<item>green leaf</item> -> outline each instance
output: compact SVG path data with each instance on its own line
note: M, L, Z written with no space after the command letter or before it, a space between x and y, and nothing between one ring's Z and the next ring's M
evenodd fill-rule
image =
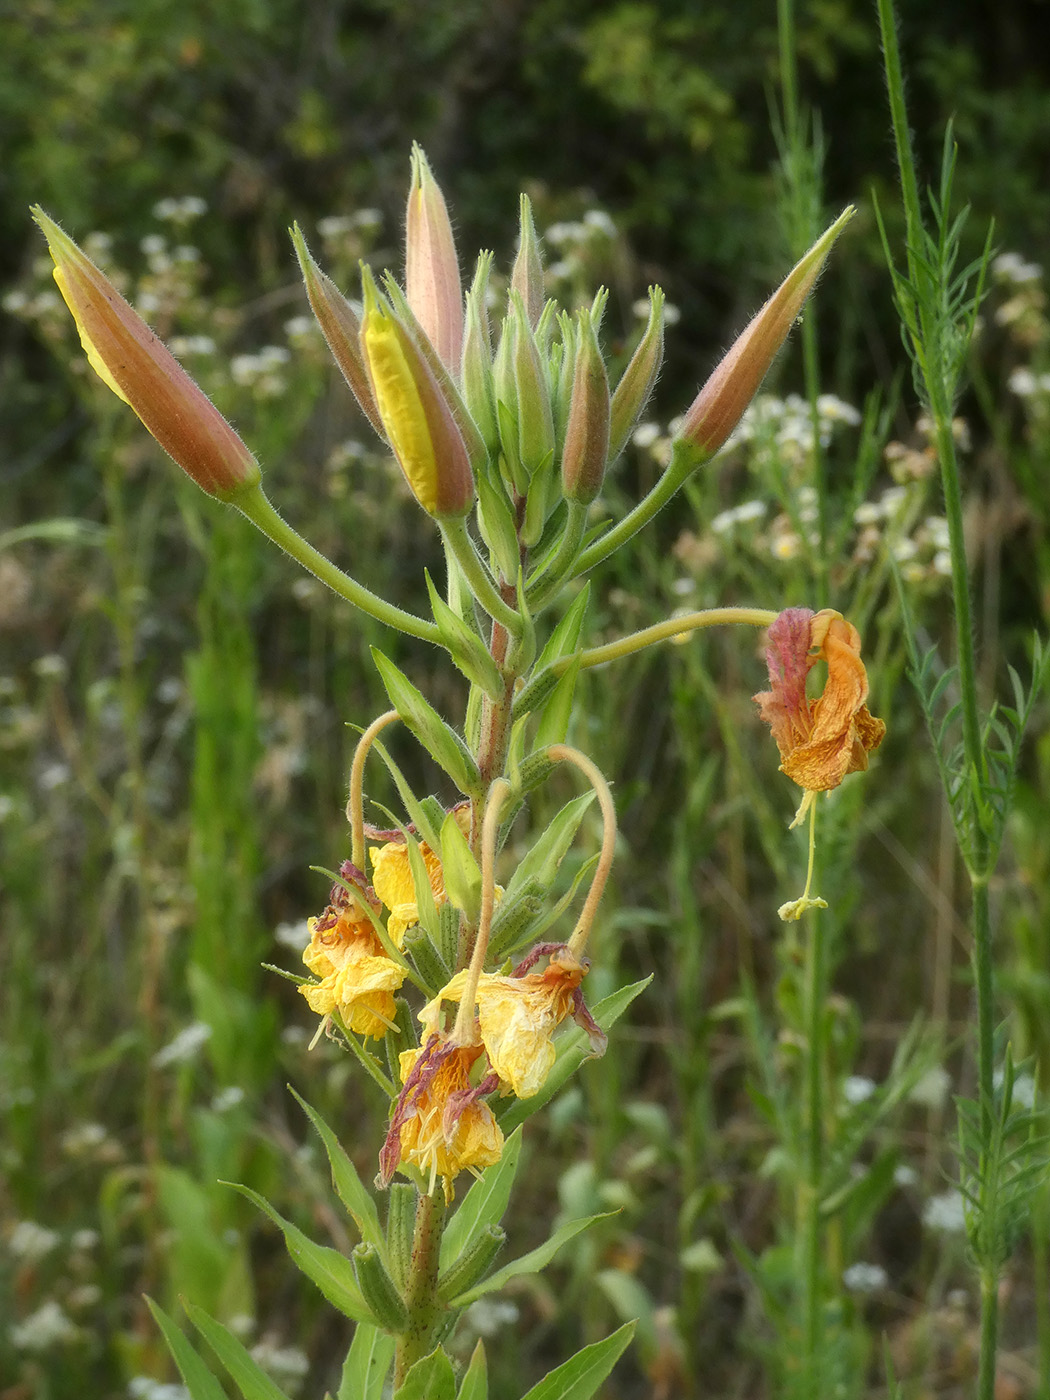
M360 1322L355 1329L354 1336L343 1366L337 1400L382 1400L383 1390L394 1357L395 1339L372 1324Z
M225 1393L218 1381L194 1349L180 1328L148 1295L146 1302L163 1335L192 1400L227 1400Z
M433 584L429 572L424 570L433 614L443 642L451 658L467 679L476 684L494 701L501 700L505 690L504 678L492 655L481 638L440 596Z
M486 1226L499 1224L507 1207L515 1178L522 1146L522 1133L520 1127L506 1138L500 1160L484 1170L480 1178L474 1182L446 1227L441 1245L441 1268L445 1269L467 1249L478 1231Z
M487 1360L483 1340L479 1338L466 1371L463 1377L456 1400L488 1400Z
M481 871L454 813L449 813L442 826L440 851L445 889L449 900L464 913L471 924L476 924L479 915L481 896Z
M577 651L590 597L590 583L586 582L553 631L538 659L536 666L537 674L554 661L568 655L572 655Z
M414 1364L410 1369L403 1383L394 1394L394 1400L455 1400L455 1380L451 1362L441 1347Z
M402 672L379 649L372 647L372 656L393 706L406 726L435 761L448 775L463 795L474 795L480 788L480 776L476 763L461 739Z
M236 1183L227 1183L251 1201L281 1229L290 1255L297 1266L319 1289L332 1305L346 1316L357 1322L373 1320L359 1289L351 1262L337 1250L316 1244L277 1212L266 1199L250 1188Z
M473 1287L449 1301L449 1308L464 1308L486 1294L500 1289L512 1279L524 1274L538 1273L546 1266L565 1243L599 1221L610 1217L614 1212L607 1212L568 1222L555 1231L543 1244L508 1264Z
M558 680L542 709L542 715L536 736L536 748L541 749L551 744L565 743L572 715L576 684L580 668L579 658L574 658L567 669Z
M185 1308L193 1323L205 1338L240 1391L245 1400L289 1400L253 1359L241 1343L225 1327L196 1305L186 1302Z
M439 849L439 837L423 804L416 797L406 779L383 745L377 740L373 745L373 749L381 758L391 775L410 821L414 824L421 838L434 850ZM398 825L396 818L391 817L392 824ZM377 804L383 812L387 810Z
M554 817L544 831L518 864L505 892L504 900L512 900L531 878L549 889L553 883L558 869L574 840L584 815L595 798L594 792L590 791L571 800Z
M515 1128L552 1097L591 1054L588 1037L582 1029L575 1026L560 1036L557 1045L557 1057L543 1086L536 1095L526 1100L513 1099L504 1113L497 1113L498 1122L505 1133ZM602 1030L607 1032L633 1001L652 981L652 973L649 977L620 989L594 1007L592 1013Z
M318 1112L289 1085L290 1091L307 1115L322 1141L330 1163L333 1185L341 1201L353 1219L364 1241L373 1244L382 1252L385 1247L385 1239L374 1200L363 1184L353 1163L339 1142L335 1134Z
M527 1393L522 1400L591 1400L631 1340L634 1332L634 1323L627 1323L603 1341L588 1346L550 1373Z

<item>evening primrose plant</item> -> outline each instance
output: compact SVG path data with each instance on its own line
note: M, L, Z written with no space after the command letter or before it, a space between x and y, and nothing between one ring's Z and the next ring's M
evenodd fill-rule
M465 289L445 200L420 147L412 149L404 285L361 264L358 304L317 264L298 226L291 233L310 306L353 396L393 456L444 547L445 579L427 579L429 618L394 606L304 540L270 503L256 456L106 277L44 212L35 211L90 364L204 492L234 508L337 595L382 624L443 651L470 684L464 716L446 717L382 651L372 653L391 706L362 729L349 777L349 850L310 929L299 991L317 1020L316 1032L341 1044L389 1105L386 1136L374 1145L375 1195L360 1178L340 1140L346 1132L303 1105L327 1150L337 1191L361 1238L349 1256L310 1240L255 1193L245 1191L282 1231L295 1263L356 1327L338 1388L340 1400L384 1394L479 1399L488 1394L483 1344L458 1378L445 1347L466 1307L518 1276L541 1270L561 1246L601 1217L571 1218L529 1254L497 1267L526 1117L546 1103L587 1058L605 1054L610 1028L647 984L623 985L595 1004L587 997L588 951L617 844L614 797L597 763L569 743L578 674L699 629L732 624L768 629L769 688L754 697L801 797L795 822L809 821L812 876L817 798L866 766L886 727L867 710L868 685L857 629L832 608L732 606L677 615L601 646L587 646L588 572L625 546L730 438L808 297L851 207L816 241L737 339L681 419L656 485L616 521L601 510L602 487L640 420L660 370L664 345L664 293L651 287L645 328L623 373L611 376L601 341L607 293L570 310L546 298L541 250L528 199L521 197L519 242L503 313L493 314L491 253L483 252ZM631 1338L631 1324L568 1359L528 1393L534 1400L593 1396ZM246 1400L279 1394L233 1333L190 1301L186 1311ZM514 870L497 869L512 827L528 818L528 797L562 769L583 788L530 840ZM383 741L401 724L443 772L454 801L413 791ZM153 1307L193 1400L217 1400L219 1386L177 1323ZM602 841L559 899L551 890L592 806L600 815ZM366 809L368 759L385 764L400 799L400 812ZM825 904L807 888L779 911L789 921ZM813 668L827 668L821 695L809 694Z

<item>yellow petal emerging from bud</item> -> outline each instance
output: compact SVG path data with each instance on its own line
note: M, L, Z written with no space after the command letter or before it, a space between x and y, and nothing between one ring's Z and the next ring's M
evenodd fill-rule
M445 201L421 147L414 143L412 151L412 179L406 217L406 292L409 304L446 368L453 374L459 373L463 332L463 295L452 229Z
M387 438L415 496L427 513L439 518L464 515L474 501L474 481L467 449L450 407L431 370L411 336L380 299L369 276L364 279L365 311L361 328L361 345L376 403Z
M220 499L230 499L260 480L259 466L246 446L199 387L99 269L81 251L39 207L33 215L46 237L55 266L54 277L75 321L90 364L106 385L132 408L156 440L202 489Z
M703 387L685 417L680 436L712 454L722 446L744 413L801 310L835 241L856 210L850 205L804 256L735 342Z

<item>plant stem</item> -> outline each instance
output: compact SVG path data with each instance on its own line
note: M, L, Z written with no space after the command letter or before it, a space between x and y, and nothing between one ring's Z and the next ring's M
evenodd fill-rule
M521 634L523 623L520 614L501 597L495 581L478 554L462 519L452 519L440 522L442 536L460 568L475 599L491 618L516 637Z
M412 1365L428 1353L438 1318L437 1282L445 1214L445 1200L441 1191L428 1195L420 1195L418 1199L412 1252L405 1298L409 1319L407 1330L398 1338L395 1353L393 1384L395 1392L403 1382Z
M260 487L256 485L231 501L263 534L337 594L377 620L403 633L437 645L441 644L440 634L436 625L399 608L376 595L341 570L299 535L279 514Z
M807 1029L806 1042L807 1047L804 1127L805 1175L800 1194L801 1258L803 1289L803 1394L810 1400L816 1400L821 1393L824 1296L822 1273L822 1236L820 1206L823 1177L824 1138L824 1083L827 958L825 920L818 916L810 920L806 957L804 994Z
M600 647L584 650L578 657L581 669L604 664L631 654L659 642L693 631L719 625L742 624L762 628L770 626L778 615L776 611L755 608L726 607L703 610L668 619ZM553 667L560 675L577 658L569 657L555 663Z

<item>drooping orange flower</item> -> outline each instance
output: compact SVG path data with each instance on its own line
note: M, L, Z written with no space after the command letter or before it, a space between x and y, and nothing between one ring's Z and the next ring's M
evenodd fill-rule
M347 863L342 872L361 892L351 893L340 886L333 887L331 902L323 915L308 922L312 938L302 957L305 964L321 981L302 984L299 990L315 1013L326 1017L337 1011L350 1031L380 1039L394 1023L396 1005L393 993L401 987L406 971L386 954L364 907L365 898L378 908L360 872Z
M415 1166L420 1170L432 1194L438 1177L442 1178L446 1202L452 1199L454 1178L464 1169L477 1171L501 1159L504 1137L489 1107L480 1100L498 1086L495 1075L486 1076L476 1084L471 1082L471 1070L485 1051L480 1044L461 1044L439 1032L428 1037L423 1047L400 1053L400 1070L403 1088L395 1106L380 1159L379 1182L386 1186L399 1166Z
M799 821L813 799L811 794L837 787L848 773L867 770L869 753L880 745L887 729L883 721L872 716L867 707L868 683L865 667L860 658L861 640L857 629L834 610L826 609L816 613L804 608L790 608L780 614L769 629L766 656L771 688L754 696L763 720L769 725L782 759L781 770L807 792L795 821ZM809 670L821 659L827 663L828 672L824 692L814 701L805 694Z

